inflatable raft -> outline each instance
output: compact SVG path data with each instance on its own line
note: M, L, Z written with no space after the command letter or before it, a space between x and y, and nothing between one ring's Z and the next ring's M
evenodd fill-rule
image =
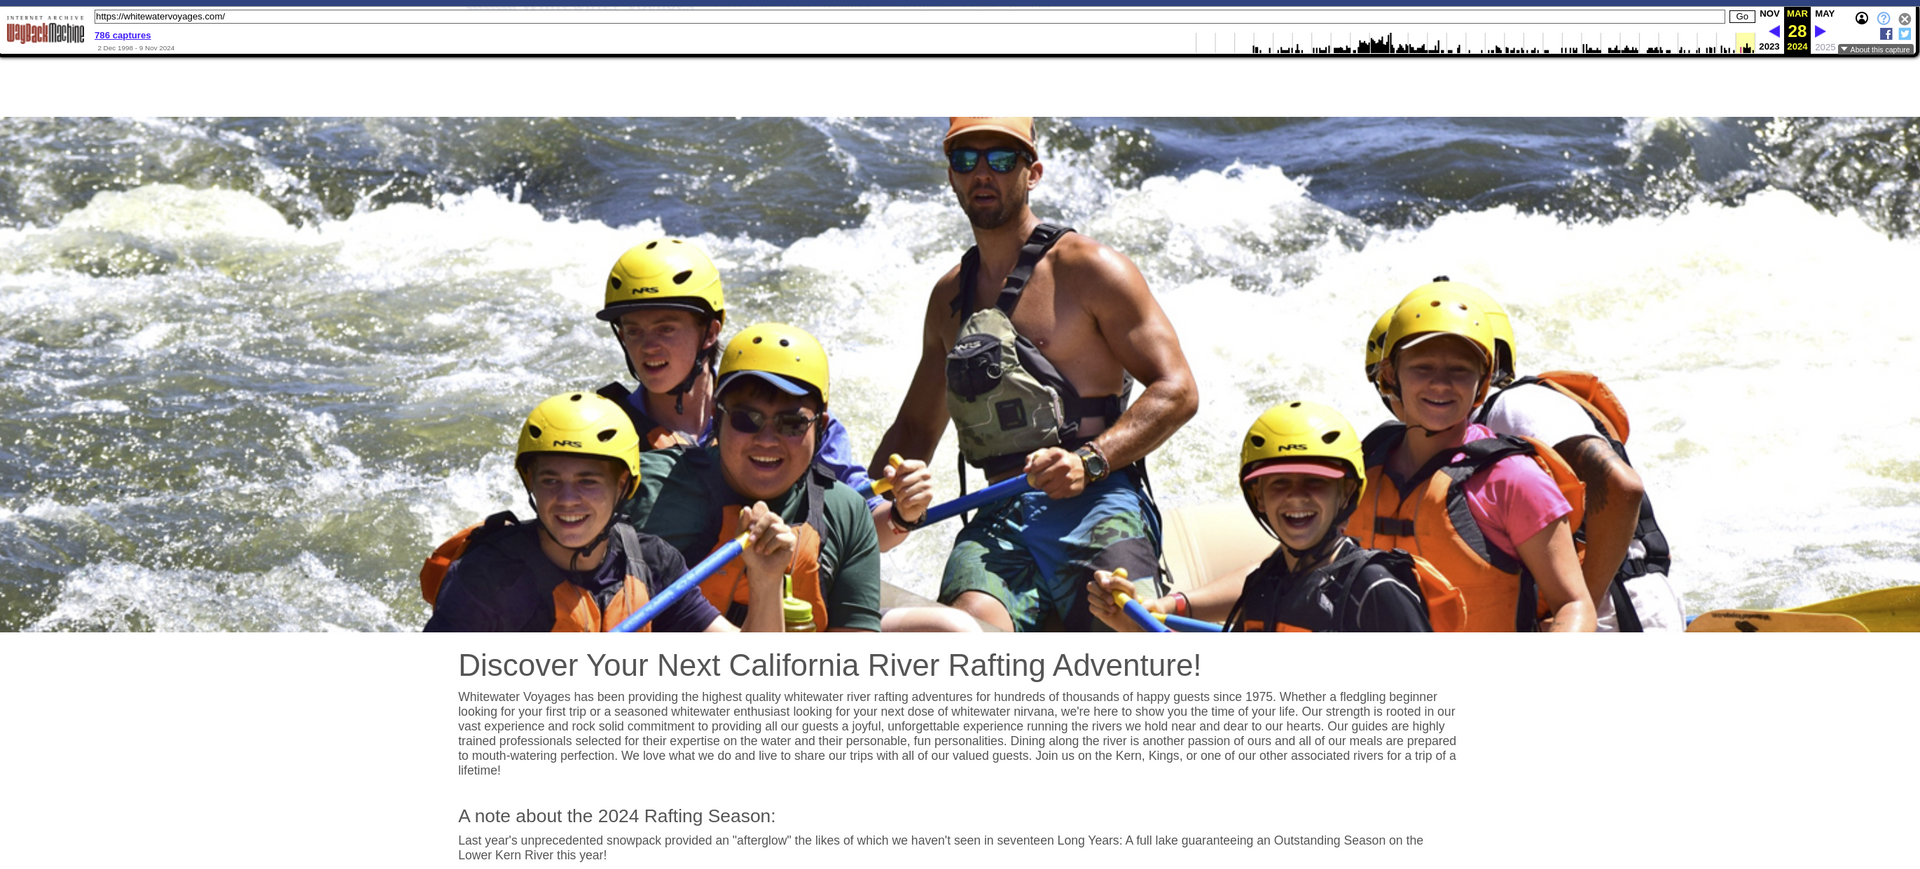
M1272 552L1275 544L1240 502L1223 502L1178 508L1165 512L1165 558L1174 590L1190 590L1222 577L1241 576ZM1774 610L1725 609L1704 613L1689 620L1688 632L1920 632L1920 586L1902 586L1864 592L1814 604Z

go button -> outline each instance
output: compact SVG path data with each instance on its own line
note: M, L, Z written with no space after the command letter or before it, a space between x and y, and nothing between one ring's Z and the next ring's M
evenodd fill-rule
M1752 10L1730 10L1728 14L1729 16L1729 23L1744 23L1748 24L1753 23L1757 20L1756 12Z

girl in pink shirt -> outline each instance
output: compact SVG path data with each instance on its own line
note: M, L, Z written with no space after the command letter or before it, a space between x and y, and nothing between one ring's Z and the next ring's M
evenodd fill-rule
M1552 477L1527 455L1512 455L1467 476L1460 486L1473 522L1491 553L1484 559L1456 555L1471 544L1472 529L1447 529L1447 540L1431 539L1441 525L1418 523L1419 510L1407 511L1432 476L1461 461L1468 445L1494 436L1490 429L1469 423L1470 415L1488 392L1494 342L1485 315L1469 301L1440 294L1415 292L1397 307L1384 340L1389 351L1379 370L1381 389L1406 427L1382 457L1369 452L1369 473L1383 477L1369 508L1358 512L1349 528L1367 546L1393 545L1382 538L1401 537L1464 591L1470 624L1485 629L1507 629L1530 620L1531 613L1512 614L1528 600L1527 577L1549 613L1552 631L1592 631L1596 612L1584 582L1570 527L1571 506Z

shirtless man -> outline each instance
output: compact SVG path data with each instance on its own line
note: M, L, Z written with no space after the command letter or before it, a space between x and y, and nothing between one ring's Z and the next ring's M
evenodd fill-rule
M963 456L995 481L1023 472L1036 490L983 509L959 535L945 568L939 599L1004 629L1039 630L1053 619L1070 631L1106 628L1090 615L1085 589L1095 570L1127 569L1145 600L1159 596L1160 519L1145 491L1141 461L1198 410L1198 391L1173 329L1136 267L1124 255L1078 233L1047 234L1027 199L1043 175L1031 118L952 118L944 141L951 187L972 224L978 247L935 283L923 329L923 355L895 421L879 444L871 468L878 474L891 454L930 459L949 421L957 421ZM1010 277L1030 270L1018 293L1003 293ZM1134 380L1144 387L1129 407L1125 401ZM1023 270L1023 246L1038 254ZM1057 414L1044 389L1060 395ZM1031 346L1016 352L1015 334Z

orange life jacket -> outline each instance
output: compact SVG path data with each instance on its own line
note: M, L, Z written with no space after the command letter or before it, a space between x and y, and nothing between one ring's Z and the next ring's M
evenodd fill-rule
M1427 561L1401 550L1379 551L1356 547L1301 579L1292 589L1281 591L1279 596L1255 602L1248 597L1257 594L1256 583L1276 582L1273 571L1286 572L1284 558L1278 550L1247 577L1241 600L1237 601L1227 620L1228 628L1254 632L1322 632L1336 630L1345 622L1340 608L1348 598L1348 589L1370 563L1386 568L1402 585L1419 594L1425 604L1429 621L1434 632L1452 632L1466 629L1468 610L1461 592ZM1238 626L1233 626L1243 607L1250 610Z
M1613 392L1596 376L1587 372L1565 371L1549 371L1538 375L1520 378L1501 390L1537 383L1546 386L1576 402L1590 417L1599 431L1612 441L1623 444L1629 439L1630 423L1623 406ZM1494 396L1490 396L1479 413L1479 419L1484 421L1491 409Z
M1631 465L1626 446L1630 431L1629 419L1617 396L1596 376L1585 372L1552 371L1519 379L1489 396L1477 414L1475 421L1484 424L1489 419L1495 404L1508 389L1533 384L1545 386L1572 400L1586 412L1598 433L1607 439L1617 456ZM1611 592L1622 631L1640 631L1640 621L1623 584L1651 572L1666 575L1670 572L1671 560L1670 546L1654 514L1650 497L1643 496L1634 534L1644 553L1643 557L1625 559L1617 571ZM1576 539L1584 544L1584 529L1576 527Z
M609 632L650 601L650 591L644 575L646 571L637 554L637 541L629 526L616 524L615 533L624 531L623 546L627 553L628 569L622 586L608 598L603 608L591 593L571 582L562 582L553 588L555 620L553 632ZM639 627L635 632L651 632L651 623Z
M647 569L640 556L638 534L629 526L617 522L610 530L610 535L619 537L627 569L621 586L607 594L604 607L588 590L567 581L560 581L552 588L553 632L609 632L650 600ZM429 603L435 603L446 572L474 546L520 523L512 512L502 512L457 533L441 544L427 560L421 572L422 593ZM506 570L515 575L523 574L526 569L518 566L529 559L546 559L535 538L531 544L519 544L507 539L487 550L509 560ZM639 628L636 632L651 632L649 624Z
M1409 560L1413 579L1426 603L1430 622L1435 632L1456 632L1465 630L1468 619L1468 610L1464 596L1446 577L1424 559L1401 550L1391 550L1388 555L1401 554ZM1390 570L1397 569L1394 563L1389 562L1385 564Z
M1515 553L1508 553L1490 544L1472 516L1463 486L1471 476L1508 457L1529 456L1551 477L1570 505L1569 527L1578 527L1584 516L1584 487L1563 459L1549 447L1527 438L1503 436L1473 441L1441 452L1408 479L1404 493L1385 470L1387 458L1405 436L1405 425L1386 422L1363 441L1368 487L1345 530L1367 549L1402 549L1424 559L1462 593L1467 609L1464 631L1532 631L1543 613L1533 579Z
M454 534L437 546L425 560L419 576L423 599L431 605L435 603L442 582L449 567L464 554L474 533L483 527L500 528L519 523L512 511L504 511L488 517L481 523L468 526Z
M808 603L812 607L815 630L824 631L828 626L827 609L820 586L819 556L821 540L820 532L811 524L803 524L794 529L798 541L786 572L792 577L792 595ZM740 625L745 623L749 597L744 557L729 561L700 585L701 592L715 608ZM741 507L736 504L726 510L715 551L739 535L738 520Z
M817 464L808 469L804 477L805 521L793 527L798 540L786 571L792 578L792 596L808 603L812 609L814 630L822 633L830 627L821 578L820 552L825 533L825 490L835 482L831 472ZM739 515L743 507L742 500L726 482L716 461L708 461L706 452L696 451L687 455L697 462L718 510L709 523L714 542L708 553L715 551L739 536ZM745 625L748 613L749 593L744 556L725 564L701 584L700 590L712 605L737 626Z

